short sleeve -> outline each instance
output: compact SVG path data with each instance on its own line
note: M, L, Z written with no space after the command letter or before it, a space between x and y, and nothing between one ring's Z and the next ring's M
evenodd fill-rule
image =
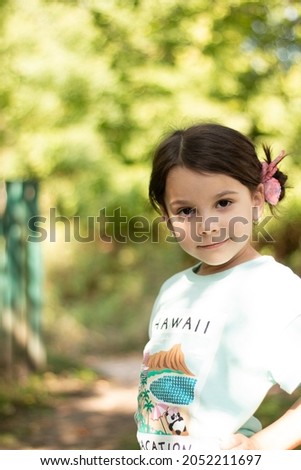
M279 384L284 391L291 393L301 384L301 315L299 315L286 326L275 342L271 349L271 367L270 372L275 382Z

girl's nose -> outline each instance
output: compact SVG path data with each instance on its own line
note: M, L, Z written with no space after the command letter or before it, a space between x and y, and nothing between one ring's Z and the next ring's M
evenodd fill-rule
M218 217L214 216L212 216L205 218L200 216L198 221L197 219L197 233L200 235L204 235L206 234L217 233L219 229L218 221L219 223Z

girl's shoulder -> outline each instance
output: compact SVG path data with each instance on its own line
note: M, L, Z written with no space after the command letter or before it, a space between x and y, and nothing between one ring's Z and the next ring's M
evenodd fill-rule
M198 265L187 268L174 274L170 277L164 281L161 287L161 290L167 289L172 286L188 282L191 282L192 279L198 275L195 274L199 265L199 262Z
M276 316L281 322L289 321L300 313L299 301L301 289L301 279L291 268L276 260L271 256L262 256L251 266L246 268L246 275L237 276L237 296L241 299L246 299L250 306L260 306L259 311L270 312L276 322Z
M291 268L276 260L274 257L265 255L258 258L258 263L256 273L258 275L269 283L273 282L278 285L284 282L295 283L301 286L301 279Z

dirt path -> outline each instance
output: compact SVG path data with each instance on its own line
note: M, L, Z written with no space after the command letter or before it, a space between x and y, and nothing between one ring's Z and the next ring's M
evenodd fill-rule
M56 406L49 409L35 409L20 413L14 415L1 424L1 432L0 449L80 449L88 450L97 449L136 449L137 445L135 436L136 430L133 416L136 406L137 386L140 359L136 356L129 356L118 359L114 358L107 358L101 362L95 358L87 358L87 365L101 374L101 379L95 381L92 386L87 389L82 389L76 381L54 381L49 384L50 389L62 397L56 399Z

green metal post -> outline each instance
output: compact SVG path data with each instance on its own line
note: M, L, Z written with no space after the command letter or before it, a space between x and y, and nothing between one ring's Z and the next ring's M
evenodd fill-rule
M29 230L28 225L30 218L38 214L38 184L34 182L15 181L6 183L7 200L5 212L3 218L3 230L6 243L6 276L3 315L3 326L8 336L12 336L19 348L26 353L25 356L34 367L42 367L45 363L45 352L42 344L41 335L42 291L42 270L41 249L40 244L28 241Z

